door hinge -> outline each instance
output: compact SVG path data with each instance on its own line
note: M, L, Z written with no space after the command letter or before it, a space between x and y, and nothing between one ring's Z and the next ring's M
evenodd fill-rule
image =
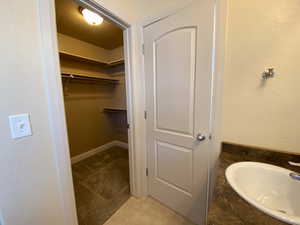
M148 168L146 168L146 176L148 176L149 175L148 170Z
M209 134L209 137L208 137L210 141L212 138L212 134Z
M147 117L147 111L144 111L144 118L146 121Z
M146 45L142 44L142 53L144 56L145 52L145 46Z
M130 124L127 124L127 129L130 129Z

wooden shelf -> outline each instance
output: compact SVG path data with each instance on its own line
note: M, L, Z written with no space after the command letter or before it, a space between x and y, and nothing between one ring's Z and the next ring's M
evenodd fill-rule
M124 113L125 112L126 114L127 110L124 108L110 107L106 107L102 110L105 112L110 113Z
M107 74L112 77L125 76L125 71L123 71L119 72L109 73Z
M85 57L80 55L70 54L72 53L60 51L59 53L60 57L64 57L74 60L84 62L95 63L105 65L107 64L107 62L92 58Z
M110 62L105 65L109 67L116 66L124 64L124 59L120 59L120 60Z
M74 60L83 62L94 63L103 65L107 67L110 67L124 64L124 59L122 59L114 61L109 62L98 60L99 59L90 58L83 56L72 54L68 52L59 51L60 57L65 57Z
M61 71L62 75L64 75L68 76L69 75L78 76L78 78L85 77L95 79L109 80L118 82L119 80L119 78L110 76L111 75L95 71L82 69L77 69L79 68L74 69L66 67L61 67ZM72 78L71 76L70 78Z

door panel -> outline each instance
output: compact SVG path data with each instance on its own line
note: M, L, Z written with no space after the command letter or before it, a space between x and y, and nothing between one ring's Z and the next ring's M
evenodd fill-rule
M149 173L148 180L149 194L164 204L168 206L197 224L205 224L207 205L209 145L209 140L200 141L196 139L198 132L208 136L209 132L211 101L213 32L214 12L214 1L208 0L195 1L189 6L172 15L150 25L144 29L145 53L146 91L147 133L148 169Z
M187 193L190 195L192 188L192 153L191 149L188 149L174 145L166 143L160 142L156 142L156 156L157 160L156 171L156 178L170 186L175 186L185 194ZM165 165L166 161L169 164Z
M154 57L155 88L155 116L156 128L162 131L164 130L193 136L194 128L194 87L195 65L195 50L196 32L195 28L183 28L166 33L154 41ZM172 66L180 62L178 66Z

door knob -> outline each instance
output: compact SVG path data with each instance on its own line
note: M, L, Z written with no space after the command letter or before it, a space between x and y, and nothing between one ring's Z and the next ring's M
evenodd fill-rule
M207 138L205 136L200 133L200 134L197 135L196 138L198 141L203 141Z

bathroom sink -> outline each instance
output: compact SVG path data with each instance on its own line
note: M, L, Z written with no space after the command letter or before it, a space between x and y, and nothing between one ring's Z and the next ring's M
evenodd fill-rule
M293 179L289 176L292 171L279 167L263 163L249 162L240 162L231 165L226 170L226 178L231 186L239 195L239 196L258 209L271 216L289 224L300 225L300 181Z

